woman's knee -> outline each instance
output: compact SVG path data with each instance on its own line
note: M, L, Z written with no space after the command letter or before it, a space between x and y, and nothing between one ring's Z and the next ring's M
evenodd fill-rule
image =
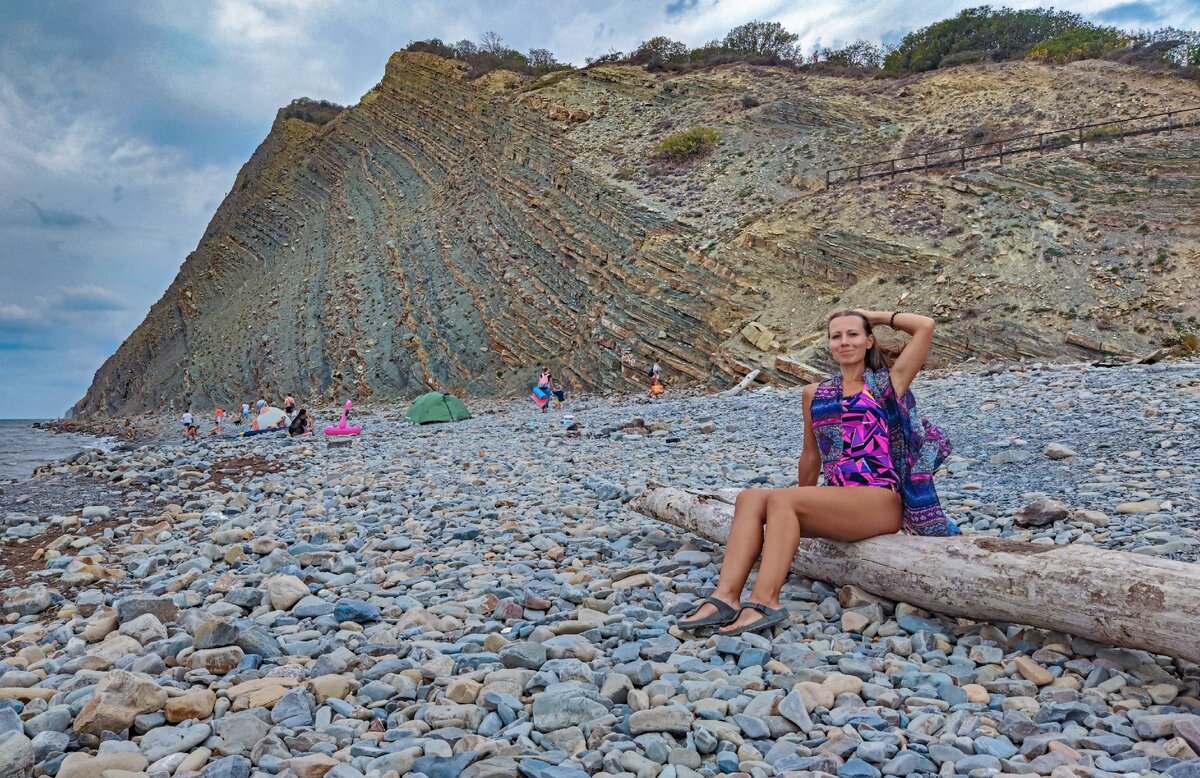
M768 519L789 517L797 520L801 520L805 511L805 502L796 489L779 489L774 491L768 496L766 505Z

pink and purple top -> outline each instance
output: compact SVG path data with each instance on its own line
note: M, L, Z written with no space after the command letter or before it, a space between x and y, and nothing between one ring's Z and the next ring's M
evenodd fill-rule
M842 397L841 419L842 423L843 449L830 485L841 486L868 486L886 488L899 493L899 480L892 461L887 422L883 411L866 386L862 390L852 395Z

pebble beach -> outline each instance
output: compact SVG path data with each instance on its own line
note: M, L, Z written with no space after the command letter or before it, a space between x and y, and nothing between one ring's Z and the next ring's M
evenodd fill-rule
M791 578L782 592L792 623L768 636L690 635L673 626L716 582L722 548L631 510L629 501L652 483L695 489L794 485L801 438L800 389L764 389L736 395L578 398L545 415L522 402L467 402L475 418L454 424L409 426L402 405L355 408L361 438L215 437L184 444L172 419L158 420L154 438L81 452L0 489L0 778L251 778L472 778L611 776L630 778L961 776L1200 776L1200 666L1021 625L957 620L825 582ZM955 448L936 481L944 506L965 530L1042 544L1089 545L1193 563L1200 557L1200 361L1114 367L1017 365L923 375L914 386L921 414L946 429Z

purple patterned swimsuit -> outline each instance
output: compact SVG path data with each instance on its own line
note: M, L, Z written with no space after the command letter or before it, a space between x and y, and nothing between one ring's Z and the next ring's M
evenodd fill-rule
M842 420L843 452L829 485L842 486L866 486L887 488L899 494L899 480L892 461L886 416L866 386L859 392L842 398Z

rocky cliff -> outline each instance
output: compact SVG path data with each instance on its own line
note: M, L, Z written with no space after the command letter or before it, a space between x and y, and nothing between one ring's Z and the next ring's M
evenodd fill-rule
M243 168L197 248L143 322L100 370L76 412L121 415L158 405L202 407L288 392L308 398L400 398L436 387L474 395L520 390L544 361L578 390L632 389L656 355L675 380L714 386L759 365L773 381L796 380L789 359L820 364L819 325L832 305L932 310L943 323L936 359L991 357L1078 358L1102 349L1148 350L1200 315L1200 132L1191 130L1013 159L961 171L821 190L825 168L967 141L1200 104L1200 84L1101 61L1056 68L1020 63L954 69L902 80L850 78L739 65L674 76L616 65L552 75L530 84L503 72L468 81L459 65L428 54L394 54L380 83L357 104L316 123L282 110L267 138ZM662 137L692 126L715 126L723 140L707 159L679 166L655 161L651 149Z

